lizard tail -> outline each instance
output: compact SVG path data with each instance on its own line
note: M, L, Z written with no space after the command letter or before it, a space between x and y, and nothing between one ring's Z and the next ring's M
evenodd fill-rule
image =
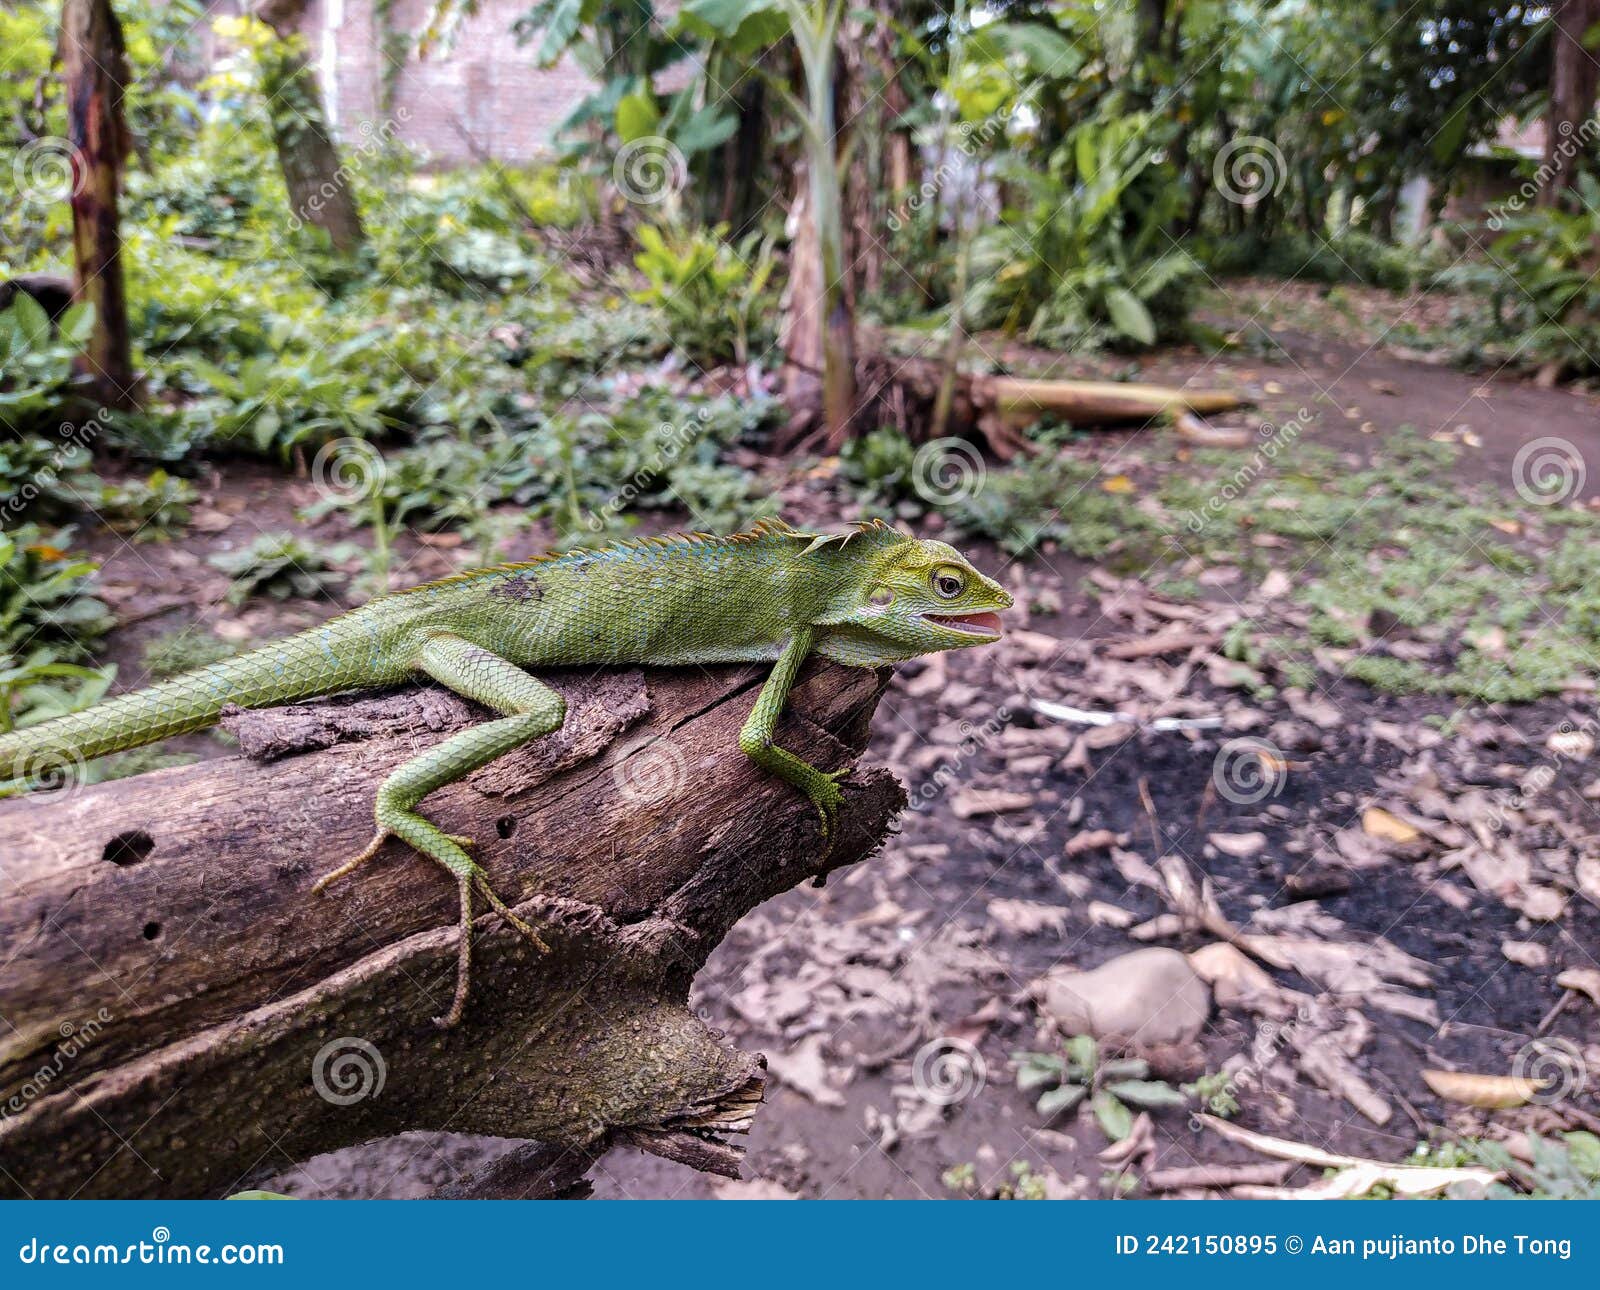
M159 684L110 699L85 710L0 736L0 797L31 787L56 787L76 780L84 762L106 753L130 749L214 725L226 706L261 707L327 694L360 685L383 684L392 678L375 676L370 653L357 665L349 638L336 656L325 627L318 627L231 659L208 665Z

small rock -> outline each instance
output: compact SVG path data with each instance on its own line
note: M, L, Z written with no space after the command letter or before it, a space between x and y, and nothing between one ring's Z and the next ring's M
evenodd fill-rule
M1192 1042L1206 1022L1211 1008L1211 992L1184 955L1172 949L1151 947L1126 953L1090 971L1052 970L1036 983L1035 992L1041 1007L1064 1033L1087 1033L1104 1040L1119 1040L1145 1045L1176 1044Z

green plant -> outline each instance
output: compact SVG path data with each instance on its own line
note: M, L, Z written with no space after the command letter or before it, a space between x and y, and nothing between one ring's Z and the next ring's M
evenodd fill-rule
M293 361L282 355L263 355L243 361L234 371L194 355L187 360L188 370L212 393L199 404L214 421L217 440L245 439L261 452L275 448L285 451L299 443L325 441L337 437L373 437L393 422L401 398L395 389L374 388L366 377L353 377L379 341L377 332L352 337L328 350L309 350Z
M1018 1090L1037 1094L1036 1110L1047 1119L1076 1110L1087 1103L1103 1133L1112 1141L1120 1141L1133 1131L1134 1108L1157 1110L1186 1105L1186 1095L1165 1082L1151 1080L1148 1062L1136 1057L1104 1058L1094 1037L1079 1034L1067 1040L1060 1053L1024 1052L1013 1053Z
M46 419L59 419L59 410L73 382L73 362L93 330L94 314L92 306L84 304L70 306L54 328L46 311L32 296L18 290L8 308L0 312L0 427L18 434L27 433Z
M635 234L641 248L634 261L649 286L632 294L636 301L658 307L665 315L673 345L688 359L706 368L726 362L746 363L750 357L752 332L763 313L764 293L774 265L771 241L754 232L732 246L725 239L726 227L686 229L672 225L641 224Z
M86 646L109 630L112 623L108 608L91 593L95 565L62 549L70 539L70 529L47 538L34 524L23 524L0 534L0 730L31 724L96 702L109 685L116 670L86 667ZM10 778L9 769L0 768L0 779Z
M116 484L101 483L96 498L96 508L114 531L132 535L136 541L148 541L167 538L173 529L187 525L190 515L190 506L199 495L191 482L157 469L144 479L132 478Z
M1474 292L1482 302L1476 337L1479 344L1524 364L1546 363L1583 375L1600 368L1600 258L1600 178L1580 171L1571 199L1559 205L1531 207L1505 217L1501 232L1484 259L1466 261L1442 274L1442 282Z
M925 508L914 487L914 468L916 449L904 432L894 426L883 426L847 441L840 453L842 474L862 499L898 508L910 508L913 515Z
M144 668L153 680L165 679L235 656L241 647L191 625L187 627L150 639L143 648L141 659Z
M1238 1114L1241 1108L1236 1096L1237 1090L1230 1075L1225 1070L1205 1073L1192 1083L1187 1083L1180 1086L1183 1093L1196 1100L1209 1113L1223 1119L1228 1119Z
M207 562L230 576L229 602L235 605L254 595L267 595L280 600L292 597L310 598L331 595L332 589L345 580L346 575L337 567L361 556L360 548L348 543L326 546L309 542L287 532L261 534L249 546L236 551L215 553Z
M1180 194L1169 165L1159 160L1165 125L1150 113L1098 116L1076 127L1053 154L1043 174L1014 160L1005 177L1025 196L1022 205L1004 210L999 223L982 231L974 240L967 312L974 326L1020 330L1031 340L1056 347L1091 348L1106 344L1144 348L1181 332L1186 323L1199 267L1186 251L1173 249L1168 232Z

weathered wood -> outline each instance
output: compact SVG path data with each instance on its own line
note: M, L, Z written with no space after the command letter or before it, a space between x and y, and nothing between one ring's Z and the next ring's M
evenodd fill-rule
M761 1059L729 1048L686 1007L691 978L730 926L760 900L871 853L905 799L898 783L881 769L852 775L836 848L824 859L810 803L744 759L736 740L764 668L553 674L570 707L564 731L429 797L424 810L450 832L471 834L495 886L553 947L544 957L490 915L476 925L473 992L461 1027L436 1029L453 986L455 889L432 865L392 842L366 869L320 896L311 882L367 841L374 786L396 764L484 714L432 687L234 715L225 720L249 755L0 804L0 1017L0 1195L198 1196L222 1194L321 1152L413 1128L488 1133L592 1153L617 1139L725 1173L738 1157L718 1136L747 1127L761 1095ZM803 674L778 738L826 768L845 766L864 746L882 678L871 671L817 665ZM559 1150L524 1171L560 1190L573 1184ZM488 1179L476 1195L511 1185Z
M1028 379L1012 377L975 378L979 389L976 400L1008 416L1029 422L1043 412L1052 412L1072 422L1093 425L1133 421L1147 421L1161 415L1179 411L1214 413L1233 410L1243 406L1242 396L1227 390L1194 390L1140 383Z

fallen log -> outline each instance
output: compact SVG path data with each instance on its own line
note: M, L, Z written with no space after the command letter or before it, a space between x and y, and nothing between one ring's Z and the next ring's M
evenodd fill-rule
M1224 390L1195 390L1142 383L1071 380L1047 380L995 376L972 378L983 392L976 397L1008 420L1033 420L1047 411L1075 424L1098 425L1145 421L1177 412L1209 414L1234 410L1245 404L1240 394Z
M313 896L313 879L366 842L374 787L396 764L484 715L456 696L428 686L228 716L244 755L0 804L0 1017L0 1196L180 1197L225 1195L319 1153L411 1129L464 1132L538 1141L460 1185L459 1195L582 1194L581 1169L616 1141L724 1173L736 1173L739 1151L723 1137L747 1129L760 1102L764 1062L727 1044L686 1006L692 977L732 924L761 900L871 854L905 799L887 770L860 770L848 781L837 843L825 859L810 803L743 757L736 738L765 669L723 668L553 674L570 707L563 730L428 798L426 812L450 832L473 835L493 884L552 947L544 956L490 915L477 920L472 993L463 1024L447 1032L432 1025L453 991L455 890L430 864L394 843L350 881ZM819 663L804 672L779 730L779 742L826 769L848 765L864 746L883 675Z
M1138 425L1171 415L1224 413L1247 405L1238 392L1218 389L1194 389L1130 382L1024 378L962 372L957 376L949 421L951 432L982 437L999 457L1007 460L1036 450L1021 430L1048 413L1078 426ZM926 438L946 368L941 359L918 355L905 356L870 348L861 359L858 375L862 409L855 422L860 429L897 424L914 440Z

